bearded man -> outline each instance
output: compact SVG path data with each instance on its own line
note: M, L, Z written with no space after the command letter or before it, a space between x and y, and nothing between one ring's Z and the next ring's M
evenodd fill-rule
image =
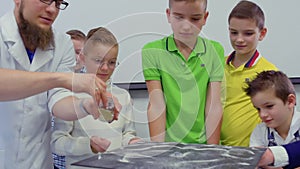
M105 92L106 87L105 83L94 75L88 74L72 74L73 68L76 62L74 57L75 52L70 38L53 30L52 26L60 11L67 7L68 3L62 0L14 0L15 6L14 10L9 12L0 18L0 118L0 169L46 169L53 168L53 162L50 145L51 129L51 116L53 115L64 120L75 120L90 114L97 118L99 118L98 105ZM74 96L70 90L77 92L86 92L94 97L90 99L80 99ZM115 119L117 119L118 110L115 110Z

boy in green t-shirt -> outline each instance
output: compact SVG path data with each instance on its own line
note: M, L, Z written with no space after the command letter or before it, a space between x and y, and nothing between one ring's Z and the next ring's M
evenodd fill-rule
M142 55L143 71L149 94L148 116L151 141L164 141L190 143L200 143L217 144L219 143L222 114L222 109L220 96L221 90L221 82L223 78L224 49L218 42L212 41L199 36L201 29L205 25L208 15L208 11L206 11L207 4L207 0L169 0L169 7L166 11L168 21L172 26L173 34L145 45L142 50Z

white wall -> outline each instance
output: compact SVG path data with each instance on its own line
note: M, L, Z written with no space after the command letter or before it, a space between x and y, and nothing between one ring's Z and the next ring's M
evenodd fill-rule
M165 11L169 0L71 0L67 0L70 4L66 11L61 11L59 16L54 25L57 30L64 32L70 29L77 28L86 32L91 28L101 26L106 26L115 34L120 43L120 51L119 60L121 64L117 67L113 81L116 82L144 82L142 74L140 51L141 47L146 43L152 40L160 38L171 33L170 27L166 20ZM300 4L300 0L289 0L286 4L279 0L252 0L261 6L265 13L268 32L266 37L258 46L260 53L286 73L290 77L300 77L299 61L299 53L298 49L300 36L300 24L296 21L300 16L299 8ZM223 45L225 49L225 54L228 55L232 50L228 36L228 27L227 18L229 13L233 7L239 0L229 0L225 1L215 0L209 0L208 5L209 17L207 23L202 31L202 36L220 41ZM13 7L13 0L0 0L0 16Z
M295 86L297 100L297 103L296 107L299 112L300 112L300 84L296 85Z

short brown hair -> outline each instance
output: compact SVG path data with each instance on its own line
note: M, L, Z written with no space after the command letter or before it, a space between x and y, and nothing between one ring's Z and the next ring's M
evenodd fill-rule
M260 30L264 28L265 18L264 13L260 7L256 4L252 2L244 0L242 0L233 8L229 15L228 19L228 23L230 22L231 18L236 17L234 18L245 19L253 19L256 23L257 26Z
M273 88L275 92L275 95L279 98L285 103L287 100L289 95L292 94L296 95L295 90L293 85L287 76L287 75L280 71L268 70L269 71L264 71L258 74L255 79L249 82L247 82L248 86L245 90L246 94L251 97L255 95L259 92L264 91L270 88Z
M169 1L169 8L171 8L173 2L179 2L183 1L188 2L194 2L199 0L170 0ZM205 11L207 7L207 0L201 0L199 1L203 1L205 4Z
M77 40L84 41L86 40L86 36L83 32L79 30L73 29L74 30L70 30L65 33L69 35L70 35L71 39Z

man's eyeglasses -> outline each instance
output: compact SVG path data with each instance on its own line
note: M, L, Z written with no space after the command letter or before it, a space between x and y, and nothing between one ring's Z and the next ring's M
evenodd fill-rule
M39 0L42 2L48 5L51 5L54 1L55 3L56 8L57 8L61 10L62 10L66 9L69 4L69 3L62 0Z

